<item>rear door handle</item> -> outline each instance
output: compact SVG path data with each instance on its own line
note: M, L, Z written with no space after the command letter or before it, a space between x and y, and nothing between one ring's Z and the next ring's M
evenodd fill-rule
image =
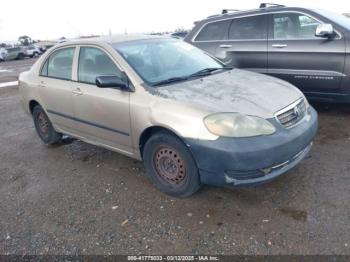
M288 46L287 44L273 44L272 47L277 48L284 48Z
M227 45L224 44L219 46L221 48L230 48L233 46L231 45Z
M80 88L76 88L76 89L72 91L73 94L77 96L83 95L83 93Z
M38 86L41 88L45 87L46 85L44 81L40 81Z

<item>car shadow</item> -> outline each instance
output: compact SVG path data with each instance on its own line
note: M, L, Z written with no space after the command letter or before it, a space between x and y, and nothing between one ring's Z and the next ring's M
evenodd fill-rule
M321 145L327 144L330 145L334 143L341 142L350 138L350 120L349 122L350 114L350 104L342 104L320 103L313 102L311 103L318 113L318 117L319 123L318 133L315 140L316 144Z
M339 104L320 102L316 102L310 101L310 103L315 109L318 113L322 115L341 116L349 116L350 114L350 104Z

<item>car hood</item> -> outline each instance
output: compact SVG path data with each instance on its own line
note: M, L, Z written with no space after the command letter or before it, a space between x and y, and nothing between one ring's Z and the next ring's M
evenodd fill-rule
M276 112L291 104L304 96L297 88L285 81L269 76L243 70L234 69L223 73L219 73L191 81L182 82L170 85L157 87L153 89L153 93L167 99L172 99L189 105L198 107L209 112L238 112L244 114L262 117L266 119L273 117Z

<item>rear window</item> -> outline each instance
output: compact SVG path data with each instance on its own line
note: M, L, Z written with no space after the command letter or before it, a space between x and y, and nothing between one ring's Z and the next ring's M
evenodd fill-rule
M43 76L47 76L48 74L48 59L47 59L44 65L41 70L40 75Z
M50 56L46 61L42 68L40 75L55 78L67 80L71 80L72 78L72 68L74 53L75 48L74 47L70 47L68 48L60 49L56 51L52 54Z
M199 33L195 39L195 41L201 41L220 40L224 40L227 38L228 30L231 20L223 20L225 21L220 21L207 24Z

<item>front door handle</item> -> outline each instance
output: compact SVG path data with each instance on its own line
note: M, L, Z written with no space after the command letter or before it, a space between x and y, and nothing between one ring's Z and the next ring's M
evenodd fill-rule
M83 93L80 88L76 88L76 89L72 91L73 94L77 96L83 95Z
M223 44L223 45L218 46L221 48L230 48L233 46L231 45L230 45L226 44L228 45Z
M277 48L284 48L288 46L287 44L273 44L272 47Z

